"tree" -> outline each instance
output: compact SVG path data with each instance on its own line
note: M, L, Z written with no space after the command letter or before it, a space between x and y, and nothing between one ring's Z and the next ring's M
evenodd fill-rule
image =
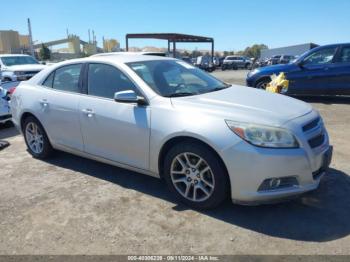
M193 50L191 56L193 58L195 58L199 56L202 56L202 53L201 52L197 50Z
M49 60L51 56L51 52L49 48L43 44L42 45L42 46L39 52L39 56L41 60Z
M229 51L224 51L223 54L224 58L225 57L229 55Z
M253 46L249 47L246 48L243 53L246 56L257 59L258 58L259 58L261 54L261 50L263 49L267 49L268 47L267 45L263 44L254 44Z
M183 53L184 58L185 57L189 57L190 55L190 54L186 49Z

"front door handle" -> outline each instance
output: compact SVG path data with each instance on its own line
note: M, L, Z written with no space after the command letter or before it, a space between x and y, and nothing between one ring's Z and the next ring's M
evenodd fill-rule
M83 109L82 112L87 115L87 117L91 118L92 116L93 118L94 113L92 109Z
M42 99L41 101L40 99L40 103L43 107L47 108L45 107L48 107L49 103L48 105L47 99Z

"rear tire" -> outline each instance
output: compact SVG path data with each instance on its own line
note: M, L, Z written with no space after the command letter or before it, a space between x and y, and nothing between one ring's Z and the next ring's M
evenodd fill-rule
M29 115L24 121L23 127L23 131L25 142L27 146L29 153L34 157L40 159L44 159L49 157L53 154L53 149L51 145L47 135L43 127L39 121L35 118Z
M211 209L219 205L228 197L229 189L229 181L227 172L222 162L214 152L204 145L193 142L184 142L176 145L169 150L165 157L164 166L164 172L163 176L170 190L176 197L180 201L192 208L199 209Z

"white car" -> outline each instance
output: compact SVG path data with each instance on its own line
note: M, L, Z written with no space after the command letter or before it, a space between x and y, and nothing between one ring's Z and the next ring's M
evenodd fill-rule
M27 80L39 72L47 66L39 63L36 59L31 56L27 55L15 54L5 54L0 56L0 60L1 80L5 82L8 81L18 81Z
M253 204L295 196L317 188L330 163L332 151L321 116L308 104L289 97L240 86L228 85L199 69L181 60L156 56L111 54L107 56L98 56L62 62L45 69L28 81L22 82L13 94L11 104L14 123L23 134L29 151L36 158L48 158L54 149L68 152L164 179L175 196L190 206L196 208L213 208L229 197L236 203Z

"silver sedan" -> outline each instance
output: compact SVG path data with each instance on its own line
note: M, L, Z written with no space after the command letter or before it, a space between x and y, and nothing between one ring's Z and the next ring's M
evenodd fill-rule
M37 158L48 158L54 150L60 150L164 179L176 197L193 208L213 208L229 197L236 203L254 204L291 197L317 188L321 178L325 173L330 162L332 149L329 145L328 136L321 117L310 105L292 98L240 86L233 86L225 83L183 61L160 57L118 53L63 62L45 69L28 81L22 83L13 94L11 107L14 123L23 134L30 153Z

